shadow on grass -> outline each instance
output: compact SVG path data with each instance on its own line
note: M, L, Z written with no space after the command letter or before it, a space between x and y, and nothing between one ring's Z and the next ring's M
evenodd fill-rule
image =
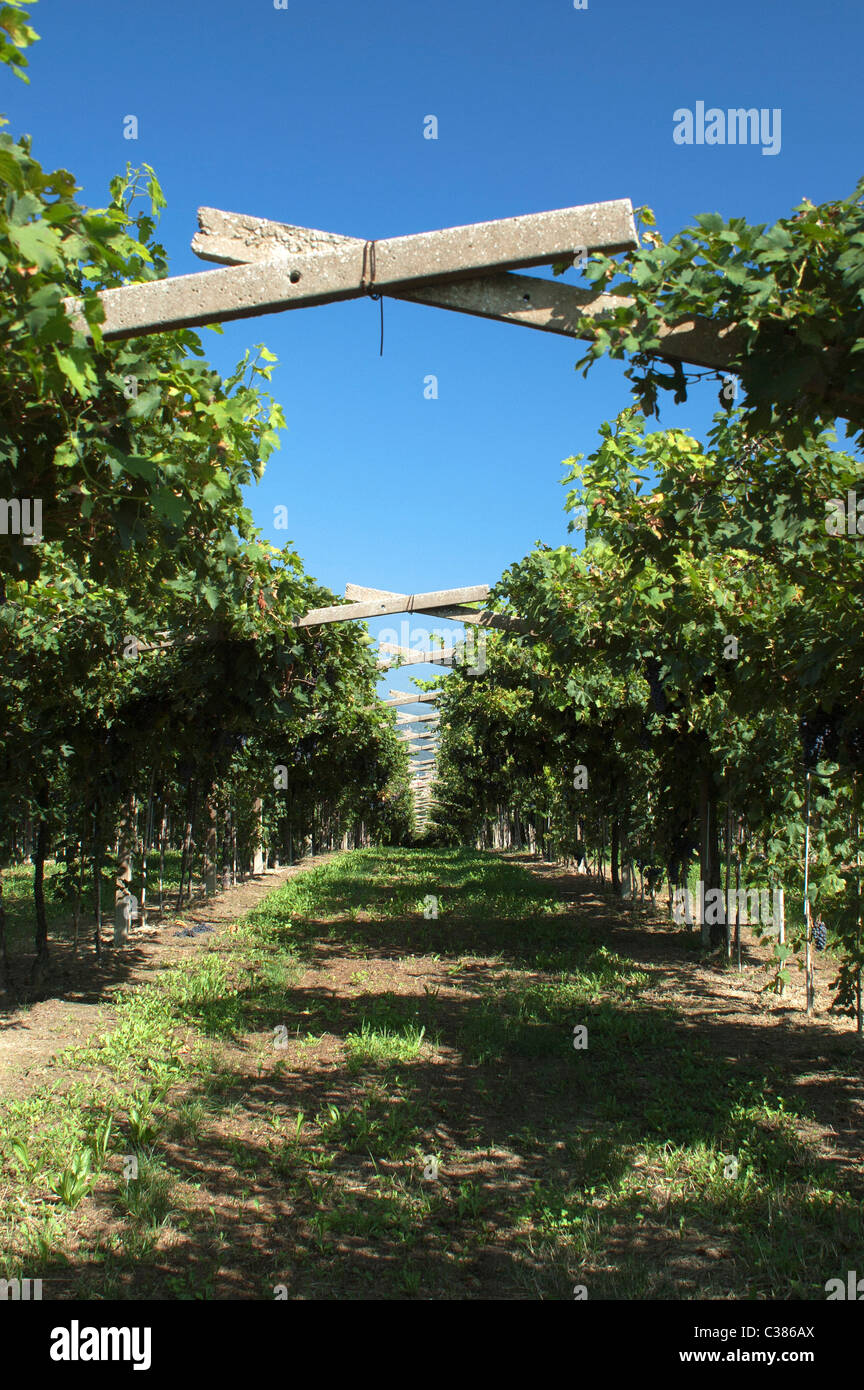
M466 919L287 922L297 904L313 904L323 919L388 896L367 874L386 872L391 857L367 852L362 865L276 894L251 915L263 957L225 993L215 973L210 994L174 1000L175 1015L223 1047L214 1064L176 1093L157 1148L177 1190L170 1242L117 1221L115 1197L97 1191L91 1216L103 1242L99 1250L80 1247L68 1269L46 1252L40 1269L50 1297L267 1298L282 1284L290 1298L572 1298L573 1284L585 1283L592 1298L823 1298L825 1281L857 1266L863 1234L858 1173L852 1154L824 1162L797 1116L806 1075L806 1111L822 1119L855 1100L855 1083L835 1074L830 1062L848 1066L853 1047L816 1023L808 1032L811 1052L782 1071L782 1054L749 1049L740 1025L713 1021L703 1035L687 1019L642 997L651 973L607 949L603 919L586 906L564 917L536 917L533 889L527 919L489 922L479 908ZM437 994L363 991L346 998L327 987L327 967L354 948L384 960L428 956L463 967ZM363 1029L425 1030L415 1057L350 1066L345 1041ZM450 866L451 887L473 904L497 861L468 852ZM264 1049L268 1033L325 1033L323 1055ZM188 1133L176 1122L182 1109L199 1117ZM587 1027L587 1048L572 1045L576 1025ZM302 965L314 967L308 985L295 982Z

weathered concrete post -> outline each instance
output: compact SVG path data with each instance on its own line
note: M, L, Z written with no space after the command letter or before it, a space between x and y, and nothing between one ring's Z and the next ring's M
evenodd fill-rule
M136 904L129 890L129 884L132 878L132 850L135 827L135 799L133 794L127 800L124 806L119 827L119 839L115 889L114 946L122 945L127 942Z
M253 862L253 875L261 875L264 871L263 840L263 801L261 797L257 797L253 804L253 813L255 817L255 844Z
M217 810L215 786L208 793L205 809L206 830L204 852L204 870L205 890L208 896L214 895L217 890Z

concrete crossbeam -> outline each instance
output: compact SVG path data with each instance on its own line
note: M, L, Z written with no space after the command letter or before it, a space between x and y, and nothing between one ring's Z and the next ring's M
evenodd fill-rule
M373 288L383 290L559 261L583 248L611 251L627 249L637 244L630 201L619 200L369 242L296 228L289 229L287 242L269 244L272 257L208 271L108 289L100 293L105 315L101 333L108 340L242 318L360 297ZM192 243L199 255L207 242L204 209L198 214L202 229ZM89 332L76 300L65 301L80 331Z
M632 304L630 297L591 291L557 280L549 280L513 274L502 274L428 288L421 287L395 292L393 297L476 316L508 322L568 337L589 338L591 322L607 317L615 308ZM661 324L658 331L661 344L657 354L698 366L720 369L728 368L743 344L743 332L734 325L697 316L670 324Z
M589 321L606 316L613 308L631 303L628 297L599 293L574 286L566 282L505 273L385 290L389 296L463 313L513 323L569 337L586 337ZM326 245L357 241L328 233L290 227L283 224L201 209L202 231L193 242L193 249L204 258L234 264L267 258L281 251L286 255L317 250ZM742 344L743 333L733 325L696 316L660 327L661 355L704 367L720 369L729 368Z
M458 655L456 647L432 649L426 651L407 648L394 643L382 642L378 644L380 651L387 654L388 666L397 663L401 665L422 664L429 664L454 665Z
M446 606L461 602L480 601L489 596L489 585L476 585L415 595L387 594L383 596L312 610L299 620L298 627L315 626L340 621L369 618L405 612L433 612Z
M466 606L465 602L422 607L418 603L419 596L409 596L352 584L345 584L345 599L353 601L380 599L407 600L406 607L393 610L397 612L414 612L487 628L524 633L528 631L528 625L522 620L513 616L489 611L480 611Z
M435 703L443 692L439 690L410 694L406 692L390 691L391 698L383 699L380 703L386 707L400 706L417 703Z

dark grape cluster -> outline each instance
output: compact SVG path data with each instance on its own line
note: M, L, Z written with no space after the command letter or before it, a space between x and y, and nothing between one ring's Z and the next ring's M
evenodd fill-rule
M649 685L652 706L656 713L663 715L668 711L669 703L663 686L660 680L661 663L654 657L649 657L645 663L645 675Z
M838 751L838 737L834 718L821 708L800 720L800 737L805 764L809 767L814 767L824 759L834 760Z
M812 769L822 760L834 761L857 768L864 767L864 726L861 722L860 711L850 711L844 706L837 705L830 714L820 706L800 720L799 731L805 764Z
M827 929L824 922L821 918L816 921L813 930L813 938L815 946L818 951L822 951L826 948L827 942Z

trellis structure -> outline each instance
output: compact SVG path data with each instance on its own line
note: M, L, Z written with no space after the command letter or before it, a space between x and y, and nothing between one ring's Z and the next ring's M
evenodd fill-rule
M485 601L491 592L487 584L410 594L346 584L344 602L309 611L300 621L299 626L314 627L344 621L361 620L402 613L421 614L507 630L525 630L525 625L507 615L471 608L468 604ZM408 748L415 818L421 829L426 823L429 806L428 789L434 777L439 715L436 710L421 714L409 713L400 706L425 701L436 703L440 691L412 695L396 691L382 705L396 709L397 738ZM455 665L461 654L459 647L426 650L406 648L390 642L379 642L379 651L386 654L378 660L378 669L385 670L394 665L425 664Z
M391 698L383 699L380 703L386 707L392 707L420 703L436 703L442 692L438 690L429 692L421 692L410 693L391 690L390 694Z
M589 337L593 323L629 301L628 297L588 290L562 282L515 274L514 270L584 258L594 250L609 254L638 247L631 201L623 199L380 241L369 241L210 208L198 209L199 230L192 241L192 250L203 259L221 264L222 269L100 291L104 311L103 336L110 340L340 301L373 293L571 337ZM695 316L659 326L660 356L718 370L731 367L743 341L738 326ZM80 329L88 331L80 300L69 299L66 305Z
M102 337L114 340L374 295L382 295L577 338L590 336L590 326L629 299L512 272L546 264L583 263L590 252L614 253L639 247L631 204L626 198L373 242L202 207L198 212L199 228L191 247L200 258L220 264L218 269L100 291ZM471 625L525 632L521 619L465 607L489 596L487 586L412 596L346 585L346 603L306 613L301 626L402 612L432 613ZM729 368L741 346L741 333L735 326L693 317L658 329L661 356L711 368ZM429 653L388 646L388 657L379 662L379 670L412 663L453 664L457 649ZM92 303L70 298L65 304L76 327L89 334ZM426 697L397 695L386 704L397 705Z

